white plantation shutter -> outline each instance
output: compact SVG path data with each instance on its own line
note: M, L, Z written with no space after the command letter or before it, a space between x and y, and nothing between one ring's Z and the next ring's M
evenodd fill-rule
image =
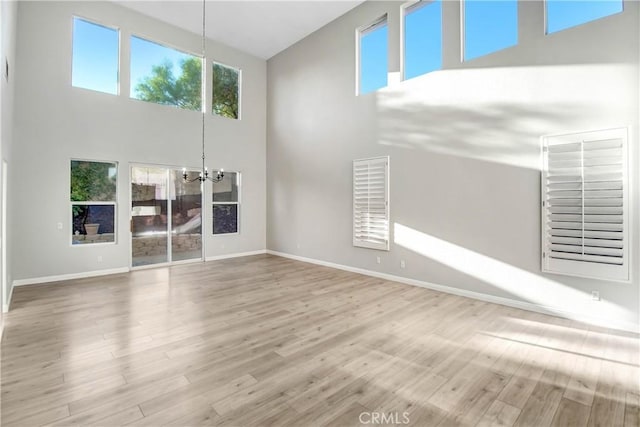
M627 129L613 129L547 137L543 138L542 211L542 259L543 271L596 278L625 281L629 280L629 229L628 214Z
M389 250L389 205L388 201L389 189L389 157L381 157L368 159L354 160L353 165L353 245L372 249Z

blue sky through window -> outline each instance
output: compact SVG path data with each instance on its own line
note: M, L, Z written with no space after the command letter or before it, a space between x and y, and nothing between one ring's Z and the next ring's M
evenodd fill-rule
M546 0L547 33L553 33L588 22L621 12L623 11L623 4L622 0L591 1L582 1L574 0L570 1L564 0Z
M179 78L182 73L181 64L182 61L195 56L135 36L131 36L131 49L130 76L131 80L130 89L130 97L138 99L135 90L137 84L141 82L146 77L152 75L152 70L153 66L161 65L166 62L171 62L174 77Z
M78 87L113 94L118 94L119 35L118 30L99 25L74 17L73 24L72 85Z
M465 0L463 4L464 12L464 61L470 60L518 44L518 27L517 0L500 0L494 1L472 0Z
M385 20L384 24L381 24L370 30L364 31L360 36L360 94L368 93L387 86L388 60L388 28Z
M404 44L404 78L408 79L442 68L442 23L441 0L436 1L417 6L413 9L409 10L405 16L404 27L405 37Z

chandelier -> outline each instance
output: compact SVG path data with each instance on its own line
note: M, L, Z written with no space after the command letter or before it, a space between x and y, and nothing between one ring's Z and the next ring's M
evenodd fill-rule
M206 109L204 106L204 101L205 97L201 96L203 105L201 109L202 111L202 119L201 123L202 137L201 143L202 155L201 159L202 161L200 174L197 177L190 179L186 168L182 168L183 181L189 183L197 181L204 182L208 180L215 183L222 181L224 177L224 173L223 169L216 171L215 176L210 176L207 168L205 165L206 161L205 154L205 123ZM202 71L201 84L202 90L201 92L204 96L204 89L206 86L205 74L206 56L206 0L202 0L202 7Z

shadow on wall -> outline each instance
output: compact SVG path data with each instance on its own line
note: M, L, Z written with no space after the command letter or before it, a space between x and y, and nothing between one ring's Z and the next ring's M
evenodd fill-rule
M627 64L600 64L596 65L574 65L447 70L431 73L393 85L377 92L378 128L378 144L411 149L417 149L508 164L538 170L540 165L540 135L578 131L600 127L611 127L628 125L620 118L633 117L635 92L621 82L636 82L634 67Z

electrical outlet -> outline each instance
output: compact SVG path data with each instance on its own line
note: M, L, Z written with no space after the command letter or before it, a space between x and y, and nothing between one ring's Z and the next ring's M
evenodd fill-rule
M406 266L405 260L401 260L400 262L400 266L401 268L405 268Z
M58 230L62 230L63 228L63 223L59 222L57 224L57 228Z
M377 264L380 264L381 263L381 259L380 256L377 256L376 259Z
M297 249L300 249L301 246L300 243L297 243L296 245Z
M97 258L97 262L100 263L104 260L103 259L102 255L99 255Z
M600 296L599 291L592 291L591 296L591 300L596 301L600 301Z

